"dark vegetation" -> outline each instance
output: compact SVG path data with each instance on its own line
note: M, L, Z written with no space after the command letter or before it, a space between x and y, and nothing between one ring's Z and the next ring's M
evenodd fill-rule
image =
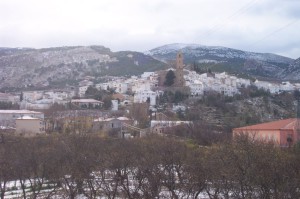
M169 70L166 75L165 79L164 86L172 86L174 84L176 76L175 75L174 71L170 70Z
M145 199L162 198L162 192L167 193L167 198L197 198L200 193L206 193L210 199L223 198L239 198L243 199L254 198L300 198L300 191L300 165L299 147L284 149L277 148L271 143L262 143L251 140L247 137L243 136L238 137L231 142L215 144L210 147L200 147L192 142L184 142L169 138L152 136L136 140L102 139L96 136L84 135L54 135L46 137L20 138L9 137L0 144L0 194L3 199L5 192L11 190L6 186L9 181L18 181L21 185L23 198L50 198L56 195L72 199L81 193L89 198L95 198L101 196L107 198L141 198ZM48 192L42 192L45 188ZM26 180L30 184L25 184ZM31 189L31 193L26 192Z
M298 95L299 91L291 92L284 92L277 94L271 94L270 92L251 86L247 88L243 88L240 90L241 94L230 97L213 92L206 93L202 98L195 100L187 111L186 120L198 121L198 120L223 126L224 127L228 126L229 132L233 128L242 126L283 119L296 117L296 110Z
M158 97L158 102L159 104L170 103L177 103L175 104L182 102L188 98L188 96L182 92L180 91L178 91L166 90L163 94Z
M14 110L19 109L19 105L17 104L16 104L9 102L0 102L0 110Z
M112 89L107 90L109 91L103 90L98 90L97 88L90 86L89 86L85 93L85 97L88 98L90 98L101 101L105 104L103 104L103 108L107 110L111 107L112 103L111 101L112 99L112 94L113 94L116 92Z
M160 70L166 68L166 64L155 59L149 56L147 56L141 53L129 51L123 51L119 52L115 52L113 57L114 57L119 61L107 63L107 68L102 70L101 75L124 76L139 75L146 71L155 71ZM127 56L132 54L132 58Z

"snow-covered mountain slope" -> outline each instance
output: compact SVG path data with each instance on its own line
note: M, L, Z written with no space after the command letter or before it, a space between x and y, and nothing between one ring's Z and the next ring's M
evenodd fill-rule
M37 87L41 87L49 85L55 85L62 86L68 84L74 83L86 76L92 76L97 77L107 75L137 75L147 71L153 71L163 69L167 65L149 56L142 53L129 51L115 52L110 51L110 49L103 46L73 46L71 47L62 47L39 49L7 48L0 48L0 88L9 87L26 87L30 86Z
M249 52L230 48L217 46L207 46L196 44L184 44L177 43L173 44L170 44L158 47L144 53L152 56L164 58L171 54L177 53L180 49L185 56L188 56L198 58L202 58L206 56L214 56L221 59L225 58L234 59L232 58L249 59L253 59L261 61L275 62L282 63L292 63L293 59L286 57L274 54L268 53L261 53Z
M288 80L300 80L300 58L297 59L292 63L280 74L283 78L283 79Z
M207 46L195 44L184 44L177 43L173 44L170 44L155 48L144 53L150 55L155 58L159 60L167 63L172 60L174 60L178 51L182 51L184 58L184 64L197 64L204 67L209 67L218 71L225 71L235 73L246 73L247 75L281 79L280 75L294 60L290 58L274 54L268 53L263 53L249 52L225 47L215 46ZM251 63L254 63L253 69Z

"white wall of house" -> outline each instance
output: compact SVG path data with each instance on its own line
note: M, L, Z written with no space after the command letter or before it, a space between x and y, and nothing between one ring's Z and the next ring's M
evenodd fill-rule
M43 98L43 92L41 91L27 91L23 92L23 100L28 101L35 101Z
M139 91L135 93L134 98L134 103L142 103L147 102L148 99L150 99L150 104L151 106L155 106L156 104L156 97L159 95L155 92L150 90L146 90L144 91Z
M117 83L115 87L115 91L118 93L122 93L123 94L127 92L128 90L128 83L123 83L119 82L121 83Z
M111 100L112 102L112 111L117 111L118 109L118 100Z
M89 86L81 86L83 87L79 87L79 92L78 93L79 97L84 97L85 96L85 92L86 92Z
M153 72L144 72L141 76L142 79L150 79L150 77L155 75L155 73Z
M132 84L132 89L131 87L132 92L136 93L137 92L148 90L151 90L151 83L148 81L137 81Z
M192 83L189 85L191 94L192 96L196 96L203 95L204 93L204 84L200 82L196 83Z

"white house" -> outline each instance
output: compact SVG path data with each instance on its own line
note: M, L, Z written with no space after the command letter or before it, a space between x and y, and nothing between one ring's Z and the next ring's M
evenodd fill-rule
M79 88L78 93L79 97L84 97L85 96L85 92L86 92L89 86L82 86L80 87Z
M79 82L79 87L86 86L93 86L94 83L91 81L87 80L83 80Z
M277 83L273 83L269 82L256 80L254 83L254 85L260 89L263 89L269 91L271 93L278 93L282 91L291 91L295 89L294 85L293 85L288 82L284 82L281 84Z
M128 83L122 82L117 83L114 87L115 91L115 92L119 93L123 93L123 94L127 92L128 90Z
M71 103L77 106L85 108L90 108L90 107L94 108L98 107L98 108L102 107L103 103L103 102L93 99L75 99L71 100Z
M107 83L100 83L95 85L95 87L99 90L108 90L109 88L113 88L112 87L109 82L105 82Z
M42 99L38 100L32 101L27 101L23 100L21 103L20 107L26 109L40 109L38 110L48 109L52 106L54 102L53 103L53 99Z
M150 79L150 77L155 75L155 73L153 72L144 72L141 76L142 79Z
M149 101L151 106L155 106L156 104L156 98L158 95L159 94L155 92L150 90L146 90L142 91L139 91L135 93L134 98L134 103L143 103L148 101L148 103Z
M280 90L283 91L293 91L295 88L295 86L289 82L282 82L281 87L280 85Z
M195 82L189 84L190 90L192 96L200 96L204 94L204 85L203 83L199 81L195 81Z
M144 80L139 80L132 82L131 91L135 93L138 92L147 90L151 90L152 85L150 81Z
M186 86L190 87L192 97L193 96L199 96L203 95L206 91L214 91L228 96L232 96L239 93L239 88L243 85L250 85L250 81L249 80L245 81L240 81L237 77L231 76L224 72L222 73L211 74L205 73L200 75L198 74L194 71L187 71L187 75L184 76L187 82Z
M237 87L239 88L243 87L247 87L251 85L251 81L247 79L238 78L236 81Z
M43 98L43 91L27 91L23 92L23 100L26 101L30 102L38 100Z
M0 126L6 126L15 127L15 119L23 117L28 116L41 119L42 121L44 118L44 113L40 112L25 110L0 110Z
M112 111L117 111L118 109L119 104L118 100L111 100L112 104Z

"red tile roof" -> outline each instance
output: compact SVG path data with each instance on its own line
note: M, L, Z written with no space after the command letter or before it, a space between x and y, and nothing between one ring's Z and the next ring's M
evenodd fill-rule
M299 120L296 118L292 118L288 119L281 120L265 123L254 125L237 128L233 129L234 131L257 130L283 130L281 129L290 130L288 129L293 130L300 127L300 118Z

